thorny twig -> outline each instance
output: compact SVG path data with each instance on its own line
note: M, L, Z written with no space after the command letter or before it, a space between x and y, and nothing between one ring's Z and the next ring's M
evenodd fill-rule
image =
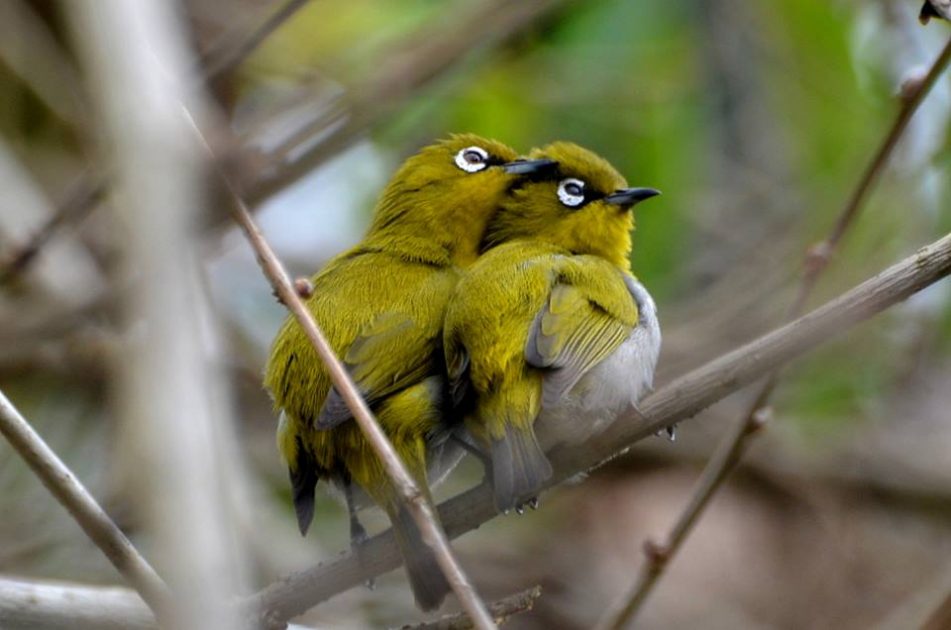
M724 439L698 479L687 505L678 517L663 543L645 542L645 558L634 584L617 608L612 609L599 624L599 628L617 630L626 626L633 619L692 529L712 497L738 465L752 440L766 422L770 414L768 404L780 378L778 370L770 373L736 426ZM801 283L787 316L791 320L801 315L818 281L842 239L858 217L865 201L884 169L889 158L911 119L951 59L951 39L923 78L914 85L903 85L902 104L884 139L866 168L827 237L809 249L806 255Z

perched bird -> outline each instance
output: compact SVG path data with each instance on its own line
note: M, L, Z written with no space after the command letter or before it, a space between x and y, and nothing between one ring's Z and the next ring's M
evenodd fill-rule
M927 24L931 18L942 18L946 20L951 20L951 0L925 0L919 15L919 21L923 24Z
M553 471L544 452L561 443L575 444L606 426L625 407L633 404L650 388L661 341L654 300L630 272L632 206L659 193L651 188L629 188L621 175L604 159L574 144L558 142L529 154L558 162L557 172L523 182L506 197L487 228L483 246L487 250L457 284L448 309L444 331L446 362L454 401L464 413L469 448L486 459L497 509L505 511L533 498Z
M427 493L427 469L458 459L447 443L448 392L441 352L443 315L462 268L474 262L486 226L500 200L519 179L554 166L550 160L517 160L516 151L500 143L465 133L424 148L398 168L379 200L367 235L361 243L331 260L312 280L313 293L306 303L413 477ZM447 582L378 459L361 432L298 323L289 316L275 339L266 369L265 384L281 414L277 435L278 447L288 466L299 527L305 535L313 516L315 484L323 478L341 489L349 505L352 544L357 545L367 536L356 515L359 489L388 512L418 605L426 610L439 606L448 590Z

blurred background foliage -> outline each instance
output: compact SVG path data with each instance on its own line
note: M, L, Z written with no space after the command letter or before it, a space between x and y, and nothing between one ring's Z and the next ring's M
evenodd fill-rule
M930 64L951 29L940 21L921 28L914 0L857 2L818 0L587 0L524 3L538 14L506 38L491 36L511 7L502 2L411 0L310 0L242 63L208 85L222 116L248 145L265 151L294 129L297 114L357 98L383 67L398 69L438 33L469 27L486 40L402 92L399 74L376 105L387 112L327 162L264 200L258 218L294 274L306 275L361 236L378 192L396 165L419 146L455 131L473 131L525 149L557 139L573 140L605 155L635 185L658 187L665 196L638 211L632 267L658 301L665 338L659 384L777 325L792 299L805 251L827 233L895 114L900 83ZM946 282L845 335L787 370L775 400L775 422L729 487L723 491L645 609L643 627L866 627L904 622L951 584L951 389L951 302ZM644 538L667 530L718 435L743 407L749 393L739 393L681 427L676 443L650 439L585 482L546 494L539 512L497 519L456 543L481 592L496 598L540 582L546 590L534 611L513 620L509 628L587 628L630 581ZM110 370L126 362L113 299L120 288L112 246L122 231L95 212L79 222L69 221L22 273L0 285L0 385L135 539L137 518L126 507L127 462L116 452L109 396ZM0 262L10 256L71 194L69 184L100 158L88 95L59 6L46 1L3 0L0 29ZM273 445L274 418L259 380L269 341L283 317L244 243L222 215L210 218L207 245L208 291L229 341L216 356L233 378L237 424L251 473L241 528L253 552L258 585L346 548L346 514L333 499L322 496L310 539L298 539L283 469ZM910 127L886 174L819 285L814 304L831 297L950 229L951 91L944 76ZM111 583L116 575L4 443L0 446L0 573ZM355 589L311 611L303 621L342 627L381 627L418 618L400 572L380 578L376 590ZM182 3L197 57L247 32L282 3L262 0L188 0ZM437 494L447 496L478 481L481 469L467 461Z

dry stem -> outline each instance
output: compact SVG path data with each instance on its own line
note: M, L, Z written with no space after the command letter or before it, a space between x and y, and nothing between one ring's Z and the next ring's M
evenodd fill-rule
M53 495L69 512L86 534L157 615L167 607L170 595L164 582L83 485L34 430L1 391L0 393L0 431Z
M657 390L642 401L639 412L632 410L621 415L609 429L578 448L557 450L550 453L555 473L549 485L554 485L623 453L636 442L671 424L690 417L724 397L757 380L762 375L793 359L946 276L951 270L951 238L950 234L814 311L696 369ZM292 574L274 583L248 599L247 604L272 618L289 619L332 596L399 565L399 557L391 532L387 531L366 542L360 560L349 554L334 562ZM482 484L439 505L440 520L450 538L460 535L496 516L490 488Z
M532 610L536 601L542 594L541 586L536 586L493 602L489 606L489 610L494 620L500 625L506 622L512 616ZM473 627L471 621L467 615L459 613L445 616L436 621L423 623L415 625L405 625L399 630L468 630Z
M281 301L295 317L329 371L334 386L342 396L369 443L380 460L420 530L424 541L433 551L439 565L464 609L472 620L475 627L482 629L496 628L494 622L452 552L445 534L438 523L432 507L423 495L369 409L344 367L334 353L315 320L298 294L290 279L241 200L235 195L235 215L257 256L262 269Z
M642 401L640 413L633 410L625 413L605 432L579 448L559 450L551 454L555 472L550 482L552 486L624 453L636 442L675 422L684 421L721 399L758 379L760 375L788 362L941 279L951 273L951 239L951 234L930 245L816 310L698 368L660 388ZM247 614L282 622L304 612L316 604L398 566L401 558L390 530L368 540L362 548L360 558L348 553L333 562L285 576L241 603ZM449 537L454 538L497 516L490 487L482 484L439 505L440 516ZM0 597L0 619L11 604ZM132 620L142 624L141 616Z
M646 541L645 558L634 584L619 606L608 614L599 624L599 628L617 630L628 625L643 605L648 595L668 566L673 555L678 551L713 496L739 464L744 454L769 414L768 404L779 378L778 370L769 374L746 411L720 445L704 469L693 490L690 499L662 544ZM902 106L878 149L866 168L826 239L810 248L805 257L803 276L795 299L789 310L789 319L800 316L819 279L848 230L855 222L871 189L880 177L894 149L914 114L951 59L950 39L919 85L903 95Z

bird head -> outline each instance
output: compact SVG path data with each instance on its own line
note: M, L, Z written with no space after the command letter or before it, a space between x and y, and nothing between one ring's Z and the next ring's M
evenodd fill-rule
M519 159L516 151L502 143L469 133L455 135L423 148L404 162L389 182L377 207L368 238L386 241L397 247L407 239L413 240L426 239L435 247L445 250L453 263L463 266L475 261L486 225L509 189L521 179L550 171L556 166L549 158Z
M557 163L558 167L527 179L512 188L487 228L483 250L510 240L525 238L540 239L576 254L586 254L600 256L625 269L629 267L631 232L634 226L632 209L637 203L661 193L653 188L629 188L624 178L603 158L573 143L558 142L531 151L528 157L532 160L547 159Z

